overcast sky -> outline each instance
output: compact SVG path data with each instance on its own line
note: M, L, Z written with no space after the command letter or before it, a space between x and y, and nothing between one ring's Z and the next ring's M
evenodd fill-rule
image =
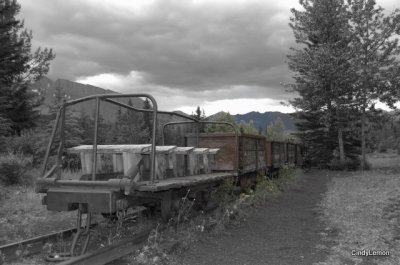
M279 104L294 96L286 92L281 83L291 82L291 74L285 62L290 47L295 45L292 32L288 25L291 7L299 8L298 0L101 0L18 0L21 5L21 17L25 19L25 26L33 32L33 45L37 46L53 48L57 56L52 63L49 77L54 80L61 78L101 87L125 93L149 93L156 97L161 110L181 110L191 114L199 104L208 116L219 111L228 111L232 114L245 113L252 111L273 111L292 112L291 108ZM378 4L389 11L400 6L395 0L377 0Z

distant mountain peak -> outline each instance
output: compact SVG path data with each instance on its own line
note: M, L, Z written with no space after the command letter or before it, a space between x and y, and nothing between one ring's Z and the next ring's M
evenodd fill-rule
M266 112L262 113L255 111L253 111L245 114L241 114L233 115L238 123L242 120L246 122L253 121L254 125L257 129L261 128L263 131L268 126L272 125L273 122L278 118L280 118L284 124L285 125L285 129L290 131L295 130L296 130L296 126L295 125L294 120L290 114L278 112L279 111Z

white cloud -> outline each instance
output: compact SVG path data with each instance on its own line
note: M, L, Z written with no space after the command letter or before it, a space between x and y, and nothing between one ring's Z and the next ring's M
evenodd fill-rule
M233 115L236 114L244 114L249 112L254 111L262 113L269 111L278 111L286 113L294 112L294 109L290 107L282 105L279 101L270 99L249 99L244 98L240 99L222 100L200 102L202 103L200 105L205 112L207 116L222 111L228 112ZM178 109L190 114L192 112L196 109L192 106L182 106L178 107Z
M227 110L234 114L255 110L262 112L270 110L292 111L280 105L279 101L288 99L294 95L286 93L280 82L291 82L291 74L285 62L289 47L294 45L294 36L289 26L290 8L299 8L298 0L135 0L19 0L22 6L20 17L25 19L25 26L33 31L33 45L53 48L58 57L51 63L50 79L65 78L121 92L132 93L150 93L158 99L161 109L171 110L180 109L190 113L199 105L209 114L223 110ZM399 4L393 0L381 0L377 3L390 10Z

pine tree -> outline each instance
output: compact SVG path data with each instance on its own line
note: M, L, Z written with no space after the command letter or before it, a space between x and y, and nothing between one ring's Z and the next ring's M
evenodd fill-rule
M73 147L82 144L84 136L84 129L81 123L79 114L75 112L70 109L66 109L65 115L64 138L65 139L64 146L67 148ZM50 137L54 124L57 114L64 101L68 100L69 96L65 92L63 88L58 85L55 89L54 99L52 104L50 107L50 114L49 114L51 122L48 124L43 133L43 142L41 145L41 152L44 152ZM53 144L53 148L57 148L60 140L61 116L57 130L58 133L55 136L55 144Z
M152 135L153 125L153 121L152 117L153 113L149 112L144 112L143 115L144 122L143 125L143 130L147 131L149 135L148 138L151 139ZM146 98L144 102L144 109L151 110L152 108L151 104L148 98Z
M246 122L242 120L238 123L239 130L241 134L246 134L257 135L259 131L256 128L253 120L248 121L250 122Z
M204 121L206 118L204 110L205 109L201 110L200 106L197 106L195 113L191 115L194 118L199 121ZM204 124L199 124L198 127L199 133L204 133L206 130L206 125Z
M272 141L284 141L286 137L285 136L285 126L281 118L279 117L275 119L270 126L267 126L265 133L267 140Z
M221 124L211 124L207 126L205 130L207 133L222 132L232 132L232 128L230 126ZM228 112L220 112L214 121L219 122L226 122L231 124L238 128L234 117Z
M315 156L321 163L326 164L332 159L335 146L340 150L340 158L344 161L344 147L343 134L348 116L346 110L351 103L352 96L349 87L352 81L351 66L348 60L351 56L348 45L351 40L349 31L347 6L343 1L312 0L308 1L300 1L305 11L291 10L293 14L290 25L293 30L296 40L304 48L298 49L292 49L294 54L288 55L289 68L296 72L295 84L291 85L292 90L298 93L299 97L290 102L299 112L296 117L301 121L298 127L301 138L310 145L310 150L316 150L312 152L308 153ZM328 143L324 146L317 146L321 143Z
M49 62L56 57L50 49L44 49L38 48L35 52L31 53L31 47L32 33L24 28L24 23L16 18L20 10L20 6L16 0L0 0L0 97L7 101L9 105L0 109L0 115L10 123L11 133L19 135L23 129L29 128L35 125L34 121L38 116L38 112L33 109L41 103L36 92L29 90L29 85L47 73L49 69Z
M143 114L132 110L127 109L126 111L122 111L122 114L117 117L116 126L116 139L117 143L122 144L140 144L148 141L149 134L148 129L144 129L144 123Z
M352 65L358 81L354 83L355 96L361 115L361 147L362 157L361 162L362 168L364 168L366 153L366 136L367 110L373 108L374 104L377 99L391 106L400 98L400 63L399 59L400 52L400 48L398 44L398 37L400 30L400 11L398 9L388 16L384 16L382 7L376 7L376 2L373 0L351 0L350 24L352 28L352 38L351 47L354 55L352 59Z

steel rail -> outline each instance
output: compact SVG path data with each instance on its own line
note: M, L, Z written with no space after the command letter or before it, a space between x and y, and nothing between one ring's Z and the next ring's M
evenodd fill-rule
M46 242L58 240L60 237L67 238L77 231L76 227L71 229L68 229L32 238L14 243L11 243L6 245L0 246L0 251L1 255L4 255L4 262L8 262L12 261L16 259L20 256L19 252L23 253L23 256L27 256L32 255L38 253L42 251L42 247ZM98 224L92 224L91 227L94 227Z
M73 257L57 265L85 265L90 264L103 265L125 256L137 250L141 247L141 243L146 242L149 237L151 233L154 229L158 229L159 232L162 231L168 227L168 224L162 224L157 228L153 227L140 232L132 237L131 238L123 239L115 243L110 245L84 254L79 256ZM218 206L218 204L212 204L202 211L192 216L194 218L202 214L215 210Z
M99 265L106 264L112 261L127 255L133 252L139 248L141 243L145 242L148 238L150 234L153 229L148 229L138 233L132 238L124 239L113 244L79 256L70 259L66 261L59 264L60 265L81 265L94 264Z

